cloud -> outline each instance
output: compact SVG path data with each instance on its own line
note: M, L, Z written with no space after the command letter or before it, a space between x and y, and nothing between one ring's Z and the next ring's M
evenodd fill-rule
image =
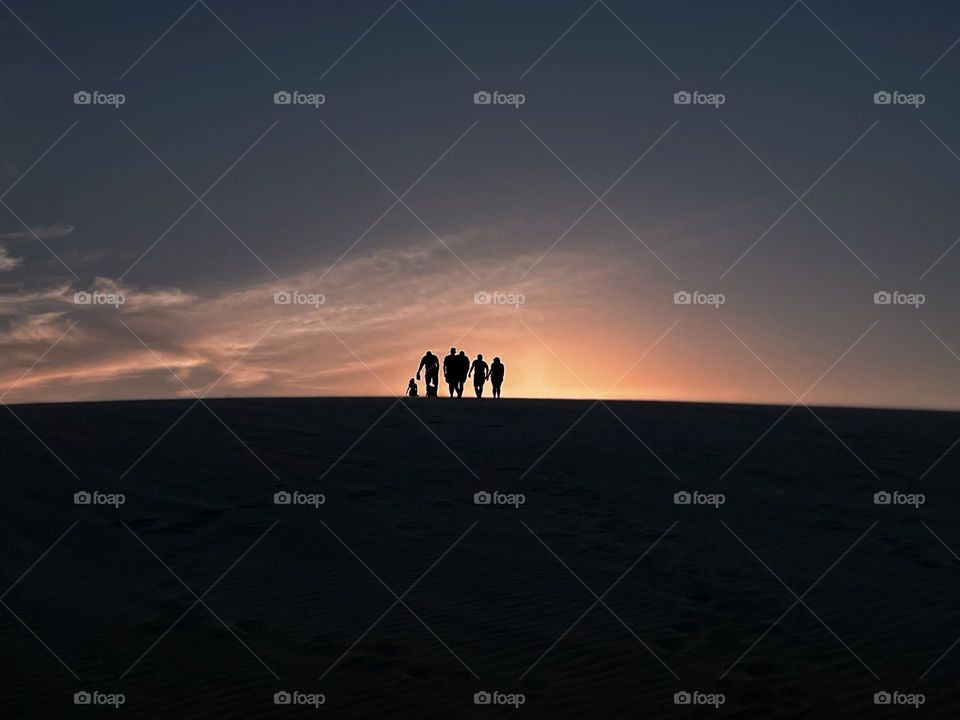
M10 257L6 249L0 246L0 272L12 270L21 264L22 260L21 258Z
M27 242L39 238L43 240L65 237L71 234L75 229L73 225L61 222L53 225L36 227L26 230L8 233L0 233L0 272L13 270L22 264L22 258L14 257L9 254L8 247Z
M181 382L200 393L221 377L214 394L385 394L399 374L409 377L425 346L437 350L471 328L472 340L495 337L502 347L530 336L516 320L517 309L474 305L474 293L481 290L521 293L536 300L537 313L555 305L581 312L598 302L563 278L575 266L585 285L610 279L581 256L554 251L551 264L539 269L535 280L520 280L518 269L530 267L536 256L470 258L470 267L484 281L478 282L444 246L431 237L422 243L349 256L328 273L316 267L280 279L194 294L174 287L139 287L100 276L84 287L64 284L0 297L0 344L13 351L0 360L0 386L16 378L74 322L78 324L52 353L22 380L10 397L17 400L129 397L135 386L137 397L187 396ZM73 294L79 291L124 297L122 304L75 304ZM443 239L458 254L483 239L480 229ZM313 294L315 304L276 304L277 292L301 293L306 300Z
M38 237L43 240L65 237L73 233L75 229L73 225L69 223L61 222L53 225L45 226L39 226L26 230L8 233L0 233L0 243L4 243L8 245L13 244L17 241L24 241Z

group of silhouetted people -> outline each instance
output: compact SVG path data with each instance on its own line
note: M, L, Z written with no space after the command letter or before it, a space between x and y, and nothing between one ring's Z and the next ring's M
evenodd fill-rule
M442 364L444 379L448 386L450 397L462 397L464 385L472 374L474 389L478 398L482 397L485 381L491 380L493 398L499 398L506 369L499 357L495 357L490 366L485 361L480 353L472 363L464 351L457 352L456 348L451 347L449 355L444 358ZM428 350L421 360L416 373L416 379L410 378L406 394L410 397L418 397L418 382L423 372L427 397L437 397L438 392L440 365L438 357Z

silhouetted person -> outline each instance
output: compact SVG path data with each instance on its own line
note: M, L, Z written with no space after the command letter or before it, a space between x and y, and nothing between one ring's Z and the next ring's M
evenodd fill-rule
M474 386L477 398L482 397L483 387L487 378L488 370L488 365L483 359L482 354L478 354L476 359L472 364L468 373L468 377L472 372L474 379Z
M439 359L428 350L421 360L416 375L416 380L420 379L421 370L424 370L426 397L436 397L439 377Z
M462 396L463 391L470 367L470 360L462 349L457 357L458 361L457 370L457 384L456 389L458 398Z
M418 387L414 378L410 378L407 389L407 397L418 397Z
M501 394L501 386L504 378L505 368L499 357L495 357L490 367L488 376L492 384L492 394L494 398L499 398Z
M450 397L452 398L457 388L458 380L460 373L459 369L460 365L455 347L451 347L449 355L444 358L443 363L443 373L445 380L448 385L449 393Z

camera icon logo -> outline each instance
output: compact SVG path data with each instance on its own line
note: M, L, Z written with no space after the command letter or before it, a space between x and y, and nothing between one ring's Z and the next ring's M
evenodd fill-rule
M486 691L480 691L475 693L473 697L473 701L475 705L489 705L492 701L492 697L490 693Z
M486 91L479 91L475 93L474 92L473 101L475 105L488 105L492 103L492 96L490 92Z
M878 691L873 695L874 704L879 705L890 705L892 702L892 697L890 693L886 691Z
M674 304L679 305L690 305L692 302L692 295L687 291L679 291L674 294Z
M73 498L74 504L79 505L89 505L92 501L92 497L90 493L86 491L79 491L74 494Z
M78 305L87 305L91 304L92 299L92 295L85 291L81 291L74 294L74 303Z
M292 697L290 693L286 691L277 691L273 697L273 701L275 705L289 705L292 701Z
M688 105L692 103L692 96L690 92L686 91L679 91L674 94L673 98L674 104L679 105Z
M886 491L881 491L874 494L874 504L879 505L889 505L892 501L892 497L890 493Z
M92 94L86 91L79 91L73 94L73 100L74 104L79 105L87 105L91 104L92 100Z
M686 491L679 491L673 495L674 504L681 505L689 505L692 501L692 497L690 493Z
M292 500L292 494L286 491L280 491L274 494L274 504L279 505L287 505L291 504Z
M892 103L892 94L886 91L879 91L874 94L874 104L879 105L888 105Z
M491 292L483 291L479 291L474 294L474 303L478 305L482 305L491 304L492 298Z
M874 304L879 305L888 305L892 303L892 294L887 291L879 291L874 294Z
M275 105L288 105L292 103L292 96L290 92L284 91L279 91L274 93L273 100Z
M492 497L490 493L486 491L479 491L473 495L474 504L479 505L489 505L492 501Z
M79 691L74 694L73 699L75 705L87 705L91 704L92 700L92 696L89 692L85 691Z
M674 704L679 705L688 705L692 703L692 697L690 693L686 691L678 691L673 695Z
M274 303L280 305L287 305L292 304L293 296L289 291L277 291L274 295Z

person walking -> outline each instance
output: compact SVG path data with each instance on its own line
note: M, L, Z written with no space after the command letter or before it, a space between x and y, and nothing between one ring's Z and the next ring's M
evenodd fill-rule
M483 359L482 354L478 354L471 367L468 373L468 377L473 373L474 387L477 398L482 397L483 387L488 375L488 365Z
M505 373L505 367L499 357L495 357L490 367L489 376L492 386L492 394L494 398L500 398L501 394L501 387Z
M416 379L420 380L421 370L425 370L424 376L425 382L425 391L427 397L436 397L437 393L439 374L439 359L428 350L421 360L416 375Z

